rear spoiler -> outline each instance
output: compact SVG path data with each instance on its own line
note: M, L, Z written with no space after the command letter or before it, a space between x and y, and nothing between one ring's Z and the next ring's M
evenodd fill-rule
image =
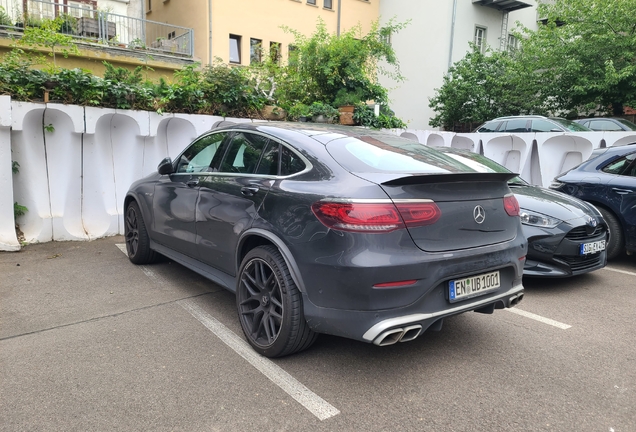
M425 174L396 174L398 177L380 182L382 185L393 186L398 186L418 184L439 183L479 182L505 182L519 175L515 173L469 173Z

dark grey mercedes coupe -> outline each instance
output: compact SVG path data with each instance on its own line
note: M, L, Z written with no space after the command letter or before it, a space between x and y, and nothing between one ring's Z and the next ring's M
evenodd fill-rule
M174 161L168 158L159 163L158 172L132 184L124 203L125 236L129 260L136 264L150 264L159 253L199 273L236 294L239 321L247 339L257 352L269 357L283 356L308 348L321 332L384 346L413 340L427 329L440 330L443 318L469 311L488 313L515 305L523 298L522 273L528 247L521 228L518 204L507 183L514 173L481 173L451 157L426 146L396 136L360 128L284 123L250 123L217 128L195 139Z

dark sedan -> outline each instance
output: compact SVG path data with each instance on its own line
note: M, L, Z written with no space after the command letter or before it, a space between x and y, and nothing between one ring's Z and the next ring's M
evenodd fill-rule
M607 227L600 213L594 206L562 193L531 185L517 176L508 182L520 205L523 231L529 242L527 259L524 268L524 275L536 277L566 277L585 273L605 267L607 259L606 254ZM468 151L449 148L439 148L444 152L482 172L510 172L508 169L485 157Z
M627 131L636 131L636 124L625 119L619 118L606 118L598 117L596 118L589 118L574 120L578 123L594 131L616 131L620 132Z
M125 234L129 260L137 264L150 263L158 252L203 275L236 294L239 320L247 339L257 352L272 357L287 355L309 347L320 332L383 345L413 340L428 328L440 329L444 318L468 311L487 313L514 305L523 298L522 274L527 245L521 229L518 203L506 183L513 175L505 173L481 173L437 151L405 139L364 129L300 124L261 124L255 123L218 128L196 139L176 160L164 159L155 173L133 184L124 202Z
M587 161L554 179L550 187L557 190L594 204L602 214L608 225L609 229L608 258L612 259L625 251L629 254L636 252L636 143L629 145L595 150Z

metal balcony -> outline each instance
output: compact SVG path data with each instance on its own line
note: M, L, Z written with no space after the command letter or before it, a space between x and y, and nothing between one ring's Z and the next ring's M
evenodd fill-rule
M473 0L472 3L496 9L505 12L511 12L517 10L533 6L531 3L518 0Z
M115 47L184 58L192 58L194 54L194 33L193 29L130 17L93 9L90 4L80 7L64 4L62 0L53 1L41 0L0 0L0 33L6 33L11 37L19 37L24 27L38 27L43 20L61 18L62 22L59 32L70 35L78 41L96 46Z

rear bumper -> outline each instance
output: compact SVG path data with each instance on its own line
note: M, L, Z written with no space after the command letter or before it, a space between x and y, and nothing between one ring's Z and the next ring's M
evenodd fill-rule
M375 311L362 311L320 308L310 303L305 296L304 301L305 316L310 327L316 332L325 333L371 343L382 346L398 342L406 342L414 339L429 328L439 330L444 318L471 311L490 313L495 309L501 309L515 306L524 297L524 287L519 283L511 287L481 297L477 297L430 312L424 312L428 309L425 298L411 306L395 310Z

